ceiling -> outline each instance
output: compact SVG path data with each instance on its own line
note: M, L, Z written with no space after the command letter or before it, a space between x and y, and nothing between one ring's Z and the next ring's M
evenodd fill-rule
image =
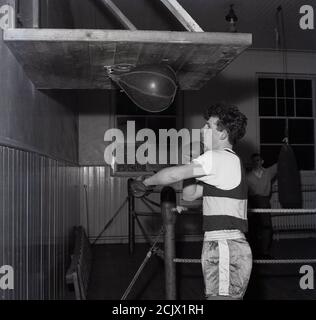
M234 4L235 11L239 19L237 24L238 32L253 34L253 48L276 49L275 27L276 23L276 8L281 5L283 9L286 35L286 48L293 50L316 50L316 30L302 30L299 26L299 20L301 16L299 12L301 6L307 4L313 6L316 14L316 0L201 0L177 0L206 32L228 32L228 25L225 17L228 12L230 4ZM47 11L52 13L49 19L43 21L46 26L59 28L70 27L70 20L73 28L96 29L117 29L122 28L107 9L100 5L98 0L44 0L50 4ZM161 30L184 31L183 27L168 11L159 0L133 0L133 6L130 0L112 0L139 30ZM57 2L64 4L55 15L53 11ZM56 19L63 15L64 23Z
M3 38L37 88L44 89L89 89L93 88L106 89L113 89L113 84L105 74L104 67L122 63L136 65L166 62L172 66L177 73L181 90L198 90L210 79L220 72L247 48L266 49L279 49L276 39L276 8L281 5L284 19L285 35L280 34L287 50L316 50L316 30L301 30L299 26L300 15L299 11L301 6L307 4L305 0L183 0L178 0L205 32L202 34L185 32L182 26L175 18L159 1L143 0L133 0L133 6L129 0L112 0L139 30L135 33L123 30L113 15L96 0L41 0L41 29L18 29L5 31ZM237 34L228 33L228 24L225 17L232 2L238 19ZM316 0L309 0L308 3L316 8Z

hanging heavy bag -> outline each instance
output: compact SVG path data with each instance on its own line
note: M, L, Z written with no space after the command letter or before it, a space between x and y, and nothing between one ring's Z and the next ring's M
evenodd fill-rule
M278 164L278 187L279 201L283 209L284 208L302 208L302 193L301 188L300 173L298 169L296 160L294 152L289 144L284 144L281 148L279 155Z

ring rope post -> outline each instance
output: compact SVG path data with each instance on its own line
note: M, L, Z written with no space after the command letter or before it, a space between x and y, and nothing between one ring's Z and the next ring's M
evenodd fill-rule
M176 206L176 193L174 189L170 187L164 187L161 192L161 212L163 221L164 229L164 250L165 280L165 292L166 300L176 300L176 266L174 261L175 255L175 232L176 214L175 210Z
M130 186L133 179L129 178L127 183L128 187L128 240L129 250L129 254L131 254L134 252L135 240L135 219L134 215L135 209L135 199L131 191L131 187Z

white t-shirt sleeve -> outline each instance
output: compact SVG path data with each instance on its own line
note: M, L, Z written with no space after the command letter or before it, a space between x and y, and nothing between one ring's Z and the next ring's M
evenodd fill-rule
M206 151L205 153L201 155L197 158L192 161L194 163L201 165L202 168L206 176L207 175L211 175L215 174L214 165L214 153L211 151Z
M197 180L204 182L207 184L212 185L224 190L229 190L234 188L240 184L241 178L241 172L240 161L237 156L226 151L218 151L208 151L194 160L192 162L200 165L205 175L201 177L197 178Z

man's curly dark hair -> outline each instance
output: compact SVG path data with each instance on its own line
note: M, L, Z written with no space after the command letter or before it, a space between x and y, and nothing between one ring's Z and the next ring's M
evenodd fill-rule
M229 142L233 145L245 135L246 131L247 122L247 118L244 114L240 112L236 106L224 105L226 104L218 103L210 106L206 108L204 113L204 117L207 121L211 117L216 117L219 119L217 123L217 129L220 131L226 130L228 134L228 138Z

